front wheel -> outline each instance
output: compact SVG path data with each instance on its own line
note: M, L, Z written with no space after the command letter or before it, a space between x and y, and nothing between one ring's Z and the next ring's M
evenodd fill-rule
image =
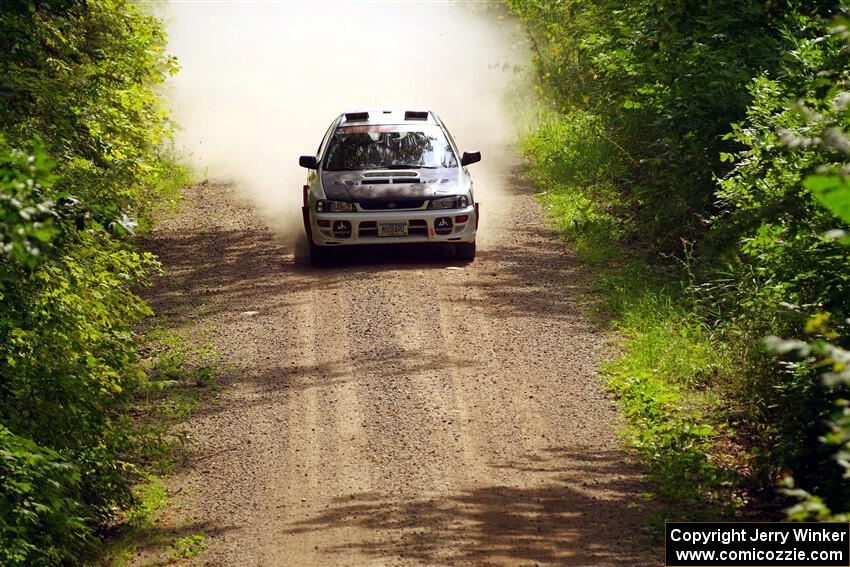
M462 261L469 262L474 261L476 254L476 244L474 241L470 243L455 243L455 254L458 259Z
M309 246L310 262L314 265L325 265L330 261L333 250L313 244L312 239L308 240Z

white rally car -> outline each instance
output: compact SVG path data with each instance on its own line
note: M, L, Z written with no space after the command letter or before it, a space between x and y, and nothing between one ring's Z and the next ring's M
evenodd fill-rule
M346 112L334 120L324 137L315 156L300 156L300 166L310 169L308 184L304 186L303 218L312 262L322 262L330 250L341 246L395 243L453 243L457 258L466 261L474 260L479 212L466 166L481 160L480 152L460 152L439 117L427 110L379 110Z

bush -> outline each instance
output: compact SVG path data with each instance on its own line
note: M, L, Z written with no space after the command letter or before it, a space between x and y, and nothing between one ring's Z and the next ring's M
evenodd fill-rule
M756 343L765 335L798 336L804 334L810 313L819 312L837 322L850 318L850 251L828 233L839 225L835 217L820 201L818 183L829 183L829 177L815 173L839 170L846 159L841 147L834 147L849 119L845 92L850 59L844 38L828 32L826 22L805 18L795 18L796 34L784 65L781 81L764 74L755 75L748 89L753 97L742 122L734 124L728 137L744 148L722 157L735 167L718 182L717 197L720 210L714 217L704 247L704 283L700 291L700 308L712 318L720 320L729 332L743 333ZM829 450L817 441L827 431L825 423L842 391L822 386L816 364L786 361L782 364L765 364L750 373L739 392L751 422L761 424L761 451L770 454L771 483L783 468L794 470L799 486L822 493L831 505L845 508L850 493ZM846 325L838 324L834 330L847 338ZM847 348L846 338L837 343Z
M40 447L28 439L13 434L6 428L0 425L0 476L3 480L0 491L0 562L4 565L53 565L72 560L92 536L79 493L80 475L76 466L65 461L54 451Z
M847 4L835 1L714 0L695 4L677 0L612 2L508 0L509 6L525 21L532 43L544 113L525 146L529 173L543 192L542 201L583 258L598 266L597 290L619 318L618 327L629 335L624 356L611 367L614 383L634 424L657 414L659 392L678 392L686 413L710 415L710 424L732 423L722 437L695 444L696 451L721 463L727 450L748 458L739 468L743 484L755 490L772 488L785 469L795 471L799 487L819 493L829 505L844 509L850 494L829 449L817 441L829 432L825 423L846 391L823 386L815 359L776 361L761 344L765 335L802 336L812 312L831 320L837 348L847 348L850 301L848 249L835 235L848 224L838 222L824 206L849 208L838 196L847 176L850 60L844 20L836 34L829 30ZM644 447L676 438L654 426L633 438ZM696 459L683 463L709 484L714 474ZM652 472L664 470L652 455L647 453ZM644 292L631 285L648 284Z
M167 142L171 129L155 89L176 66L164 53L165 37L161 23L127 0L35 0L4 3L0 9L0 244L0 442L2 446L3 528L0 538L4 564L50 564L75 562L87 543L94 541L95 528L132 502L133 462L137 439L126 413L133 389L141 376L133 325L151 312L136 293L157 265L152 255L135 250L129 237L161 193L170 191L182 175L170 173L173 162Z

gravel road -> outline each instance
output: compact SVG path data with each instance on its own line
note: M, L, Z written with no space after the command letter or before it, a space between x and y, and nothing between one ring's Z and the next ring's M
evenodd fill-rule
M172 495L166 517L181 523L183 533L205 533L208 541L199 564L251 566L376 565L651 565L651 558L641 546L643 482L638 469L628 462L614 431L619 427L615 409L593 368L605 352L605 336L589 321L581 299L584 277L569 248L544 226L539 206L518 176L494 217L492 203L482 203L482 214L491 216L479 243L479 258L471 265L456 264L449 249L365 249L328 268L312 268L302 259L301 248L277 238L228 185L206 184L192 188L180 213L156 230L152 244L168 271L147 297L159 316L189 330L210 332L227 368L218 401L200 410L186 426L194 438L169 485Z

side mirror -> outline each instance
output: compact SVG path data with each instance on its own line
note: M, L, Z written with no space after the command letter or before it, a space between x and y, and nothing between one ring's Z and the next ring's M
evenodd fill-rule
M319 165L315 156L306 155L308 156L300 156L299 161L299 166L309 169L318 169Z
M475 152L464 152L462 156L461 163L462 166L466 166L475 163L479 162L481 159L481 153L477 151Z

